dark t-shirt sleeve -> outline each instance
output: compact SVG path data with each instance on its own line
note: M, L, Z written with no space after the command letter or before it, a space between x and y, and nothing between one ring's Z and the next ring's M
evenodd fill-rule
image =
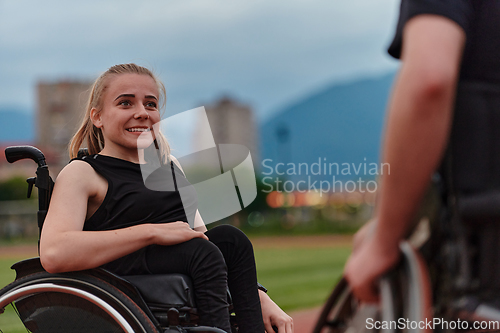
M464 30L467 36L469 31L470 23L472 19L473 11L471 0L402 0L400 10L400 14L394 39L388 49L388 53L392 56L399 59L401 55L403 40L403 30L406 23L408 21L415 16L423 14L430 14L439 15L450 19L457 23Z

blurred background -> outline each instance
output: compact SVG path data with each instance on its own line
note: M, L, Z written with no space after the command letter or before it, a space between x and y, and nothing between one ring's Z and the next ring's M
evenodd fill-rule
M89 85L98 75L114 64L133 62L152 68L167 86L167 102L164 118L200 106L206 107L216 143L240 143L250 148L261 189L254 205L231 220L248 232L292 232L295 228L313 231L343 229L352 224L323 226L314 225L319 220L351 220L365 205L373 201L374 184L369 193L358 186L351 193L334 188L333 181L343 181L376 178L377 173L366 171L366 166L378 162L379 144L386 100L397 64L384 52L392 36L399 4L396 0L312 1L105 1L68 2L55 0L45 2L0 0L0 145L31 144L38 146L47 155L53 176L68 162L66 147L81 119ZM24 198L24 191L10 189L35 170L29 162L9 166L2 154L0 161L1 201ZM0 236L33 232L6 220L5 215L23 211L21 202L0 206ZM193 130L193 122L166 134L174 142L173 151L191 143L175 141L176 133ZM328 168L315 175L311 175L318 160ZM325 180L319 197L315 181ZM361 163L365 173L353 175ZM352 170L345 170L345 162Z
M26 177L34 176L35 166L31 161L8 164L2 151L9 145L29 144L37 146L46 154L53 178L68 161L66 146L80 122L90 83L101 73L114 64L134 62L152 69L167 86L167 102L164 118L200 106L205 106L216 143L237 143L246 145L252 153L258 187L257 198L250 206L221 222L239 226L255 240L257 257L267 257L269 252L258 252L270 244L257 237L268 236L275 245L277 236L288 236L351 234L370 217L376 192L376 178L380 175L379 148L387 99L398 64L387 55L386 50L393 36L400 3L395 0L350 0L226 1L216 0L124 1L0 0L0 181L0 245L37 240L37 229L35 219L36 201L26 199ZM176 133L196 132L195 121L165 134L174 142L173 152L195 142L175 142ZM337 277L349 251L347 247L342 246L335 273ZM295 295L284 307L292 309L305 306ZM317 305L326 294L321 288L316 299L306 305ZM261 270L276 268L278 264L263 262ZM273 276L280 277L285 271L275 271ZM333 257L315 252L314 257ZM328 277L327 288L334 282ZM281 257L281 262L294 261Z

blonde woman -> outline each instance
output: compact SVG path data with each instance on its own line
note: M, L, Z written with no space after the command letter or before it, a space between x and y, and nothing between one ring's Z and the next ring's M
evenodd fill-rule
M229 317L226 299L226 287L231 291L241 333L273 332L272 326L278 327L280 333L293 333L293 321L265 293L257 289L255 263L251 243L242 232L232 226L220 226L207 231L198 213L195 231L189 227L186 215L190 208L184 206L177 191L152 191L145 187L141 173L141 164L146 164L144 151L153 145L160 148L162 159L169 168L165 168L175 183L187 182L182 171L170 154L168 143L162 135L152 131L153 125L160 121L160 111L165 101L165 87L150 70L134 64L124 64L111 67L96 80L93 86L82 125L70 143L70 154L73 159L60 173L57 179L41 237L40 256L43 267L49 272L55 273L103 267L119 275L183 273L192 277L201 325L216 326L230 333ZM85 142L91 155L84 158L76 158L78 150ZM145 132L149 132L146 139L138 138Z

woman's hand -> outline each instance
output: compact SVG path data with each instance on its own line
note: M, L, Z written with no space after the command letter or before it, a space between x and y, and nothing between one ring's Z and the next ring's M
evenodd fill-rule
M261 305L263 319L265 327L267 333L275 333L273 326L277 327L279 333L293 333L293 319L289 316L263 291L259 290L259 294Z
M161 245L165 246L174 245L185 242L194 238L202 238L208 240L208 238L203 232L192 230L188 223L180 221L175 222L156 224L151 224L151 230L153 239L151 244Z

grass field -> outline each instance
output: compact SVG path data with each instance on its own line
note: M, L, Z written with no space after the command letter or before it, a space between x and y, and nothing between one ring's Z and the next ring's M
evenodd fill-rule
M10 257L8 258L0 258L0 289L7 285L9 283L13 281L15 277L15 271L10 269L10 266L14 263L21 260L25 259L27 258L19 257Z
M322 304L341 275L345 261L350 252L350 248L340 247L338 248L309 248L275 249L256 249L255 253L256 257L259 282L266 287L271 298L286 311L313 307Z
M4 333L21 333L26 332L26 330L18 318L12 307L13 306L8 306L3 314L0 314L0 330ZM15 276L15 272L9 268L13 263L26 258L20 257L11 257L9 258L0 258L0 289L2 288L14 280Z
M299 242L296 246L282 247L278 245L261 247L255 245L255 252L259 282L269 290L269 296L286 311L310 308L321 305L324 301L341 275L344 264L350 252L350 247L345 245L330 247L320 246L316 247L312 246L303 247ZM13 281L15 274L10 268L11 264L23 258L14 257L0 259L0 286L2 287ZM4 314L0 315L0 329L5 333L27 332L14 326L16 316L10 306Z

